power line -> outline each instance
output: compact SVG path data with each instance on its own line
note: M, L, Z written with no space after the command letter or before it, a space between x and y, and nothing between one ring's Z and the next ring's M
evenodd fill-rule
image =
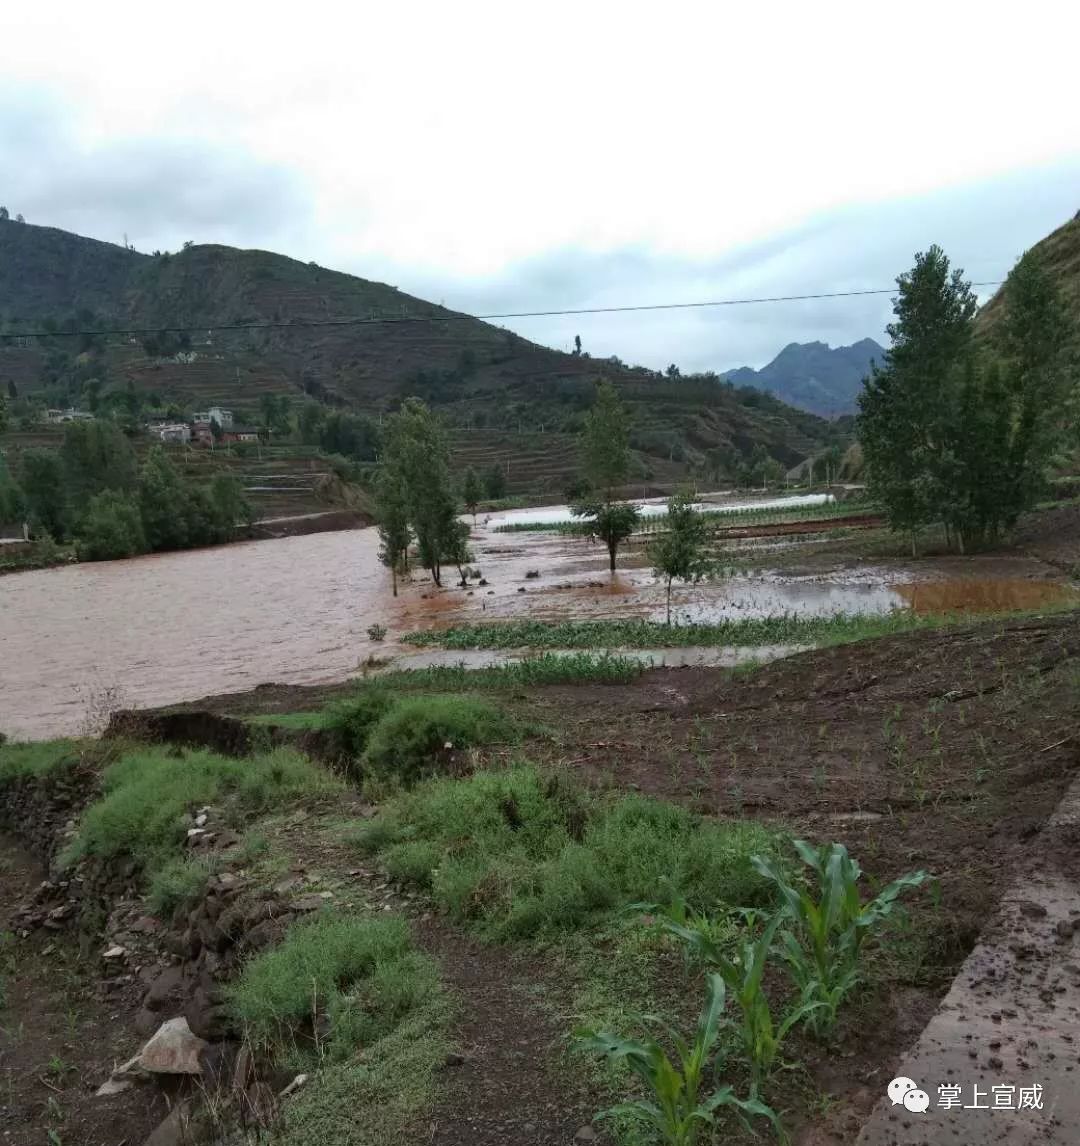
M496 313L475 315L454 312L436 315L403 315L340 318L292 321L270 321L236 324L165 325L150 327L47 331L41 330L8 333L0 332L0 339L96 336L134 336L207 330L220 331L253 331L269 329L292 329L430 323L457 321L490 321L508 319L699 309L895 294L897 287L813 293L793 295L697 301ZM970 283L974 287L1000 286L1003 279Z

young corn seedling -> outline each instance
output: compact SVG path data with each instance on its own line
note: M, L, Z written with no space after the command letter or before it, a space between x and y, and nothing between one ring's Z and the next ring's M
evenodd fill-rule
M751 1068L751 1095L756 1096L776 1065L783 1040L794 1026L822 1004L815 999L803 998L788 1014L778 1021L774 1019L769 1001L763 987L763 977L776 932L784 917L780 911L773 916L757 938L745 940L739 952L731 958L702 923L700 916L687 915L685 904L678 900L657 920L664 930L684 941L689 951L707 965L716 968L736 1005L740 1020L735 1025L744 1054ZM749 928L753 926L757 913L747 910L744 914Z
M862 903L857 885L863 871L842 844L828 844L818 848L805 841L796 840L793 845L817 878L817 896L792 884L771 859L758 856L751 858L756 869L776 885L784 903L777 921L784 919L792 925L779 935L780 949L804 1001L814 1006L808 1013L808 1026L817 1035L826 1034L835 1024L839 1006L859 981L859 955L866 937L893 911L898 898L905 890L919 886L929 878L926 871L912 872L892 882L870 901Z
M775 1111L754 1096L744 1099L737 1097L730 1086L724 1086L703 1097L709 1067L714 1055L726 1001L725 983L721 976L715 973L708 976L706 1001L698 1021L693 1040L688 1042L664 1023L665 1030L676 1054L673 1060L661 1044L651 1039L642 1041L628 1040L612 1033L581 1030L575 1033L580 1046L615 1061L624 1061L645 1086L650 1097L620 1104L603 1112L600 1117L627 1116L651 1128L665 1146L694 1146L704 1128L714 1122L715 1112L728 1107L749 1127L749 1116L766 1117L783 1141L783 1131Z

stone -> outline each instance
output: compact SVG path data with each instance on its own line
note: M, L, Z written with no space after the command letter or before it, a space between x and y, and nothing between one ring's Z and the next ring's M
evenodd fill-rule
M315 911L324 906L325 901L321 895L315 894L300 897L289 904L292 911L304 913Z
M208 817L206 813L202 812L197 815L195 819L195 828L201 828L206 825Z
M309 1075L305 1073L301 1073L296 1076L280 1093L278 1097L283 1098L289 1095L299 1089L307 1083Z
M191 1109L187 1103L183 1102L176 1105L144 1142L143 1146L188 1146L193 1141Z
M134 1080L130 1077L111 1077L95 1091L94 1097L109 1097L123 1092L134 1087Z
M151 1073L201 1075L200 1055L207 1043L191 1031L187 1018L181 1016L164 1022L143 1048L138 1057L138 1067Z
M591 1126L586 1125L581 1127L576 1133L573 1141L579 1143L584 1142L594 1142L599 1141L599 1133Z
M172 966L166 968L154 978L143 1001L144 1007L151 1011L156 1011L168 1009L170 1004L178 1000L182 993L184 984L184 976L182 968L178 966Z
M126 950L122 945L114 944L103 952L103 958L109 960L114 960L123 958L126 954Z

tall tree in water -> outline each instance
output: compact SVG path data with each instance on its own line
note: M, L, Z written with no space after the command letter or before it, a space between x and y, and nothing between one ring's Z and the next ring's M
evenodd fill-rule
M407 563L407 551L412 538L412 533L409 523L408 495L401 474L385 468L377 480L376 501L376 512L380 542L379 559L392 573L393 596L398 596L398 575L405 570Z
M479 477L474 468L470 466L465 473L462 488L462 497L466 510L475 518L477 511L478 504L484 494Z
M949 260L937 245L916 255L913 269L898 277L898 295L894 305L895 321L887 327L892 342L881 368L874 367L859 397L858 433L867 462L871 493L883 507L891 527L911 535L913 553L917 551L918 532L931 521L940 520L945 497L943 465L947 432L953 407L952 392L973 353L973 319L977 305L975 296L960 270L950 271Z
M632 534L639 517L638 509L632 504L618 499L617 493L628 477L630 465L629 418L613 386L609 382L603 381L597 384L595 403L586 416L581 442L583 470L595 495L571 507L572 514L583 519L583 528L603 541L608 550L610 572L615 573L618 548L624 540Z
M449 451L440 425L421 399L409 398L389 420L386 433L381 480L387 483L386 489L402 490L406 512L406 519L414 532L421 563L429 570L436 585L442 585L442 566L444 561L455 560L461 555L461 534L456 515L456 503L449 476Z

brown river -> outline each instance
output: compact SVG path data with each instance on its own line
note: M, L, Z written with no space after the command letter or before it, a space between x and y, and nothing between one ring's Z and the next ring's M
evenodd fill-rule
M317 683L341 680L359 670L370 655L389 659L398 667L494 659L403 647L395 639L411 629L509 617L553 620L596 616L664 618L664 597L640 545L620 557L621 572L609 579L604 551L589 541L548 533L497 534L492 527L510 514L473 528L474 561L489 585L437 590L420 574L393 598L387 571L378 564L374 529L334 532L30 572L0 578L0 731L17 740L93 731L112 708L149 706L250 689L261 683ZM1068 590L1051 581L1006 576L975 581L919 580L881 568L867 568L856 575L785 577L768 573L675 588L675 618L694 621L790 612L813 614L963 607L987 609L1044 605ZM685 654L657 653L669 663L732 663L732 650L697 650ZM372 641L366 629L377 622L389 631L385 642Z

